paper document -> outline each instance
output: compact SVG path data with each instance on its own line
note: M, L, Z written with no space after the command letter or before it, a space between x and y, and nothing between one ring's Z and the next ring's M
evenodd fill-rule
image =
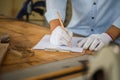
M82 48L78 47L77 46L77 42L83 38L79 37L73 37L72 40L72 47L66 46L58 46L51 44L49 38L50 40L50 35L46 35L32 48L35 49L41 49L45 50L49 49L50 50L62 51L65 52L63 51L77 52L81 52L84 50Z

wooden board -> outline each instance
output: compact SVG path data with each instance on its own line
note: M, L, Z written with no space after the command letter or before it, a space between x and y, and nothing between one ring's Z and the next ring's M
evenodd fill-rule
M54 80L54 79L63 77L72 75L73 74L79 73L86 72L88 67L87 68L88 64L87 66L87 61L84 61L90 56L86 55L82 57L80 56L72 58L61 60L50 63L40 65L31 67L29 68L24 69L15 71L14 72L10 72L5 74L1 74L0 77L1 80L25 80L25 79L30 80L26 78L37 78L32 80Z
M8 51L6 56L3 62L1 69L1 73L9 72L18 70L31 67L33 66L40 65L47 63L49 63L55 61L64 59L69 58L80 56L84 55L81 53L75 53L59 52L54 52L39 50L31 50L31 49L45 34L49 34L50 32L48 27L41 26L25 22L21 21L6 19L0 19L0 32L5 32L9 34L10 36L10 44L9 51ZM11 51L11 49L16 51L20 53L21 54L29 54L33 53L35 55L31 56L19 57L13 54L15 53Z
M77 77L82 76L87 73L87 71L85 72L80 72L81 68L82 69L84 68L80 66L76 66L76 67L69 68L59 71L55 72L48 74L50 73L43 75L41 75L29 78L25 79L26 80L69 80L69 79ZM80 71L72 74L69 74L69 73L73 72L74 71ZM58 75L64 75L62 74L66 74L64 76L60 76ZM66 73L68 73L68 74L67 76ZM59 76L59 77L55 77L58 76ZM52 78L53 77L55 78Z

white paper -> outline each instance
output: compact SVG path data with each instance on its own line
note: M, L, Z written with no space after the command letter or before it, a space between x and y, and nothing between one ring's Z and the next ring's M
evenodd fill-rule
M51 44L49 38L50 40L50 35L46 35L32 48L35 49L48 49L60 51L64 51L77 52L81 52L84 50L82 48L78 47L77 46L77 42L83 38L79 37L73 37L72 40L72 47L66 46L59 46L53 45Z

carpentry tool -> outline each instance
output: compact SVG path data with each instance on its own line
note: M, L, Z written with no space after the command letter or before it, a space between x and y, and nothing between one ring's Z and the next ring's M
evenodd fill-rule
M6 52L7 52L9 44L8 41L9 43L9 35L5 33L0 33L0 66L2 63L2 61L4 57Z
M88 60L90 56L91 55L85 55L83 56L76 57L74 58L66 59L58 61L57 61L50 63L36 66L29 68L16 71L3 74L0 75L1 80L9 80L7 79L12 80L18 80L25 79L30 80L27 78L30 78L32 80L36 80L35 78L33 79L33 77L38 76L37 80L53 80L55 78L57 78L72 74L81 72L81 71L85 72L83 71L87 71L87 67L85 65L84 67L84 62L88 61Z

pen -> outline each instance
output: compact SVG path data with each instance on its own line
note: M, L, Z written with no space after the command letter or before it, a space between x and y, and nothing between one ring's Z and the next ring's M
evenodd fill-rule
M61 26L63 29L64 30L65 30L64 27L62 20L61 20L59 12L57 12L57 15L60 22Z
M61 25L62 29L67 33L69 33L65 30L61 17L60 19L60 15L58 11L57 14L57 15ZM68 44L71 48L72 46L72 45L71 41L68 41Z

